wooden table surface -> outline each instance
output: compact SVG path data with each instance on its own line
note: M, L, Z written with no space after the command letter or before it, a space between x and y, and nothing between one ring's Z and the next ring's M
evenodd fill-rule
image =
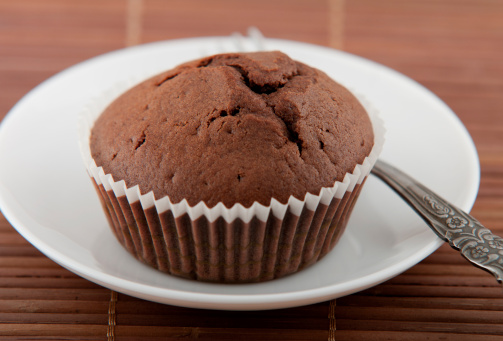
M473 138L479 154L481 167L481 187L472 214L497 233L503 234L503 47L503 0L293 0L217 1L195 0L106 0L69 1L65 0L0 0L0 120L19 99L43 80L72 65L94 56L130 45L169 39L208 35L228 35L235 31L245 33L248 26L256 26L268 37L288 39L335 47L376 61L399 71L429 88L455 111ZM410 270L378 286L353 295L309 306L271 311L245 312L206 311L162 305L115 293L79 277L55 264L23 239L2 216L0 220L0 340L173 340L177 339L236 340L503 340L503 290L490 275L470 265L448 246L444 246Z

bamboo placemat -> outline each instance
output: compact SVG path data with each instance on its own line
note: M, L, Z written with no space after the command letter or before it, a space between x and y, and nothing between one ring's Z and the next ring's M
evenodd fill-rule
M296 40L335 47L369 58L400 71L429 88L453 109L472 135L480 157L482 178L479 195L472 212L483 224L502 235L503 227L503 87L503 2L496 0L313 0L266 1L196 0L183 1L141 0L74 1L56 0L0 0L0 119L28 91L45 79L65 68L96 55L130 45L159 40L206 35L228 35L235 31L245 32L249 26L256 26L268 37ZM447 246L442 247L418 265L381 285L353 295L309 306L271 311L245 312L210 311L169 306L146 301L113 292L74 275L48 259L23 239L2 216L0 222L0 340L173 340L177 339L250 340L501 340L503 333L503 291L490 275L473 267Z

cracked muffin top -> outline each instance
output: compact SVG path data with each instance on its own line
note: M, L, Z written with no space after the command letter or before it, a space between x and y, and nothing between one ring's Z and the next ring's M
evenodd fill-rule
M124 180L129 188L138 184L142 195L152 190L157 200L167 195L174 204L184 199L192 206L203 200L210 208L222 201L227 208L239 203L248 208L256 201L269 206L272 197L285 204L291 195L303 200L307 192L318 194L322 187L330 187L339 181L370 153L374 140L371 122L364 108L350 92L320 71L293 60L281 52L265 52L221 54L186 63L147 80L129 90L109 105L96 122L92 130L90 144L92 155L97 164L114 177L115 181Z

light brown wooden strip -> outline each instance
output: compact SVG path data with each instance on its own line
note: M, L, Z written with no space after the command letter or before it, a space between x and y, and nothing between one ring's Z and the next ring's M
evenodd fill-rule
M0 245L0 258L7 257L46 257L42 253L32 246L30 245L21 245L12 244L10 245Z
M317 304L286 309L257 311L215 311L211 314L217 316L222 319L228 319L238 316L244 319L289 319L298 320L307 316L321 320L327 320L328 302L325 302ZM129 296L120 294L120 299L117 303L117 310L121 314L158 314L169 317L172 315L185 316L197 319L202 319L208 315L208 310L187 308L161 304L142 300Z
M142 26L142 22L143 0L127 0L126 23L126 31L125 46L131 46L136 45L141 43Z
M304 41L324 45L328 43L328 14L327 1L309 1L308 5L305 0L289 0L287 5L281 1L256 0L252 1L241 1L237 7L233 1L224 0L208 1L203 0L181 1L149 0L145 2L144 13L143 41L147 42L168 39L201 36L227 36L233 32L238 31L244 34L250 26L258 27L266 37L270 37Z
M49 340L53 341L53 340L76 341L94 341L99 340L99 336L75 336L65 335L64 337L42 336L37 336L36 338L32 337L28 338L31 340ZM26 336L20 336L0 336L0 340L17 341L24 341L28 340ZM145 341L156 341L149 338L145 339L143 340Z
M104 288L89 289L85 288L38 288L35 290L31 288L0 288L0 300L54 300L72 300L95 301L99 301L103 300L108 302L109 296L109 290Z
M18 267L32 267L55 268L60 268L60 266L48 258L44 256L38 257L0 257L0 267L4 268L11 267L17 268Z
M350 320L339 318L338 321L339 330L356 330L379 331L408 331L413 332L417 331L443 333L468 334L497 335L503 335L503 325L499 324L462 323L430 322L404 321L391 321L359 320Z
M90 336L98 338L103 338L103 335L106 335L106 324L101 325L79 324L63 324L59 323L55 324L19 323L2 323L0 326L0 336L6 336L11 338L18 336L22 336L26 338L27 336L40 337L49 337L53 338L61 336L67 337L68 336L74 336L83 337Z
M75 314L65 313L45 313L41 314L37 313L0 313L0 320L3 323L30 323L37 324L35 323L57 324L61 323L68 324L100 324L107 325L107 316L106 311L100 314L89 314L79 313Z
M468 261L463 257L456 251L450 248L445 252L441 251L437 251L432 254L422 261L421 264L439 264L460 265L469 265Z
M46 268L26 267L20 268L8 267L6 268L0 267L0 286L4 286L1 283L2 278L6 279L10 277L14 278L17 277L31 277L31 278L35 277L39 278L42 277L75 278L82 278L77 275L61 267L57 268Z
M443 286L408 285L393 285L383 284L376 287L364 291L362 294L371 295L387 296L432 297L448 297L485 298L499 298L503 297L503 289L500 287L465 287Z
M420 263L406 271L405 273L409 275L427 275L450 276L448 275L457 276L477 277L482 278L489 278L490 275L484 271L470 264L466 261L463 262L466 263L462 265L440 264L436 264ZM493 286L497 286L497 282L494 279ZM463 256L459 255L460 259Z
M124 314L118 309L116 327L121 326L167 326L188 327L197 326L203 328L209 328L213 327L224 328L240 328L244 329L251 328L258 326L265 329L274 328L294 329L299 328L315 330L329 330L329 322L326 315L321 319L305 316L299 319L287 318L280 315L268 319L260 316L254 317L250 317L245 314L241 314L237 312L232 316L222 316L218 313L201 315L200 319L196 320L189 315L177 315L171 314L167 315L159 314Z
M2 232L0 232L0 246L7 245L30 245L21 235L14 230L10 231L6 230L8 231ZM1 228L0 231L2 231Z
M426 340L431 341L474 341L478 339L486 341L500 341L502 337L495 335L469 334L447 333L442 333L418 331L408 331L404 332L398 331L353 331L339 330L334 341L363 341L361 340L370 341L422 341Z
M68 300L48 299L44 300L38 299L26 300L28 299L12 300L7 300L1 300L0 309L0 313L37 313L41 314L45 313L60 314L66 313L71 314L77 314L81 313L86 314L103 314L103 312L107 310L109 303L105 301L98 301Z
M456 274L455 275L427 274L403 274L392 279L387 282L389 284L411 284L436 286L434 285L443 286L459 286L482 287L498 287L498 284L494 277L484 272L478 276L468 276Z
M329 330L328 341L332 341L336 339L337 322L336 319L336 309L337 309L336 305L336 301L335 299L330 301L328 319L329 317Z
M107 337L107 341L114 341L115 339L115 330L117 317L116 316L116 304L118 299L118 295L116 291L111 290L110 299L108 310L108 318Z
M0 230L2 233L5 232L11 232L15 231L14 229L6 219L0 210Z
M327 341L328 331L324 330L286 329L265 329L257 327L247 329L237 328L211 328L189 327L161 327L151 328L146 331L144 327L126 326L117 325L116 328L116 338L122 340L128 337L132 338L147 335L150 337L164 337L168 340L183 339L220 340L292 340L308 340L313 341L320 340Z
M500 324L503 320L503 311L470 310L454 309L440 309L418 308L413 306L405 308L403 307L345 307L337 306L335 316L350 320L374 320L401 321L424 322L468 323L491 324Z
M38 278L27 277L23 278L0 277L0 288L27 288L31 289L46 288L61 288L78 289L82 288L97 289L102 289L102 287L98 285L79 277L71 278L62 277L42 278L44 277Z
M328 46L333 48L342 50L344 45L344 35L345 13L345 0L328 0L328 16L329 16L327 29L328 33Z
M426 299L419 297L403 297L363 296L359 294L356 294L344 297L337 299L339 306L376 307L403 307L433 309L450 309L473 310L482 310L503 311L503 298L463 298L441 297L429 297Z

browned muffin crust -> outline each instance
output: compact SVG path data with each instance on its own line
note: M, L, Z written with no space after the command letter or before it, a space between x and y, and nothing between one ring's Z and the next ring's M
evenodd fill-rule
M238 202L249 208L255 201L268 206L272 197L285 204L291 194L302 200L307 192L318 194L322 187L328 187L339 181L369 154L374 140L371 122L365 110L350 92L320 71L293 60L282 52L265 52L222 54L187 63L147 80L123 94L108 107L96 122L91 135L91 152L98 166L102 166L106 173L111 173L116 181L123 179L129 187L138 185L142 193L153 191L157 200L167 195L174 204L186 198L191 206L203 200L210 208L222 201L228 208Z

